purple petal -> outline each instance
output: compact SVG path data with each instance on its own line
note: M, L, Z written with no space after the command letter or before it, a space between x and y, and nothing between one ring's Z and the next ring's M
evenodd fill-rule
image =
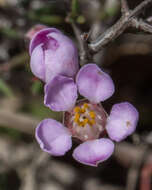
M49 28L46 26L41 24L37 24L33 26L27 31L27 33L25 35L30 41L36 33L43 29Z
M99 139L87 141L81 144L75 149L73 153L73 157L79 162L85 164L85 165L96 166L100 163L108 159L112 154L114 150L114 144L110 139L104 138L100 138L102 139Z
M78 62L78 55L77 50L74 44L69 38L64 35L60 34L53 32L55 33L52 33L48 34L48 38L52 38L48 41L48 46L44 52L45 56L46 77L46 82L48 82L54 78L54 76L59 75L59 74L62 75L70 77L74 77L75 76L77 72L79 67ZM54 49L48 47L52 47L52 44L49 43L56 43L54 42L55 40L58 45L58 48Z
M42 48L42 44L38 45L33 51L31 57L30 64L31 70L35 76L36 76L42 80L45 81L45 71L44 58L44 54Z
M112 80L110 76L101 70L97 65L93 64L88 64L84 66L83 66L78 73L76 78L76 82L78 86L79 93L83 96L87 98L89 100L94 103L98 103L107 99L114 93L114 85Z
M72 142L71 135L68 129L65 127L59 122L55 120L51 119L45 119L37 126L36 131L36 138L42 150L51 154L52 155L57 156L61 156L65 154L70 148L71 150Z
M60 31L55 28L47 28L43 29L36 33L35 34L32 39L30 43L29 50L31 56L31 54L34 48L38 45L43 43L48 40L47 34L48 36L48 34L53 32L57 33L61 33Z
M50 108L51 109L55 111L67 111L71 109L75 104L77 97L77 89L76 85L73 80L73 79L59 75L55 77L54 78L54 79L47 84L45 86L45 91L44 104Z
M138 112L134 106L127 102L122 102L124 103L115 104L112 108L111 112L107 120L107 122L106 129L108 134L111 139L116 141L118 142L124 139L135 131L139 116Z

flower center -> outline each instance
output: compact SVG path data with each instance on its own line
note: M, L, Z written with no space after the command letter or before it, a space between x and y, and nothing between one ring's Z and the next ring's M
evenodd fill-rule
M76 106L74 109L74 122L77 124L79 125L77 126L84 127L88 124L90 126L92 126L97 122L95 121L96 115L94 111L90 109L89 105L86 103L84 103L84 104L80 106Z
M107 116L107 115L101 104L94 104L85 100L82 100L77 102L75 107L70 111L69 112L65 112L64 117L64 125L68 127L71 132L72 136L84 142L84 141L96 139L105 134L105 127Z

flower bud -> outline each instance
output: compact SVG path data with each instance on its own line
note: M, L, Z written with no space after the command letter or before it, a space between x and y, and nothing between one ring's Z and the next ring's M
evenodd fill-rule
M54 28L47 28L41 30L34 35L30 43L29 52L30 50L31 60L30 64L32 72L35 76L47 83L53 79L56 76L60 74L64 76L70 77L74 77L75 76L77 72L79 67L78 64L78 55L77 50L73 42L66 36L58 30Z

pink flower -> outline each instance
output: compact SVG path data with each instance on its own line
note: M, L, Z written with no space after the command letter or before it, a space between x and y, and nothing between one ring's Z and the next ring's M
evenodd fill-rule
M132 133L135 130L138 119L138 112L131 104L126 102L124 103L114 105L109 117L100 103L110 97L114 92L114 85L112 80L109 75L103 72L99 67L94 64L88 64L81 68L76 77L76 84L72 78L71 78L60 75L57 76L45 86L45 105L56 111L66 111L64 115L64 123L62 124L52 119L43 120L38 126L36 130L36 138L39 143L41 148L52 155L59 156L63 155L72 147L72 137L76 138L82 143L73 151L73 157L78 161L84 164L92 166L96 166L110 157L114 150L114 144L112 140L118 141L122 140ZM78 90L82 96L88 99L86 100L76 102ZM107 136L107 134L112 139L111 141Z
M70 77L74 77L75 76L77 72L79 67L78 63L78 59L77 50L73 42L66 36L58 30L54 28L45 28L34 34L32 39L30 43L29 51L31 56L31 60L30 63L31 69L34 75L45 82L48 82L52 80L55 76L59 74Z

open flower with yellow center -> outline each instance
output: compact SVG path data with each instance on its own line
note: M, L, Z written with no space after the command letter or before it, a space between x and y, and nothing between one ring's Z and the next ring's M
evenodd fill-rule
M114 144L112 140L117 141L121 141L129 135L134 132L138 119L138 112L131 104L127 102L114 105L109 116L108 115L100 103L110 97L114 91L114 85L112 80L109 75L104 72L95 64L87 64L81 68L77 74L75 81L71 78L65 76L59 75L45 85L45 105L55 111L65 111L63 124L52 119L45 119L39 124L36 130L36 138L43 150L54 156L63 156L72 146L72 137L78 139L80 143L73 153L73 157L78 161L86 165L95 166L107 159L111 156L114 150ZM87 99L85 100L81 100L76 102L78 92Z

